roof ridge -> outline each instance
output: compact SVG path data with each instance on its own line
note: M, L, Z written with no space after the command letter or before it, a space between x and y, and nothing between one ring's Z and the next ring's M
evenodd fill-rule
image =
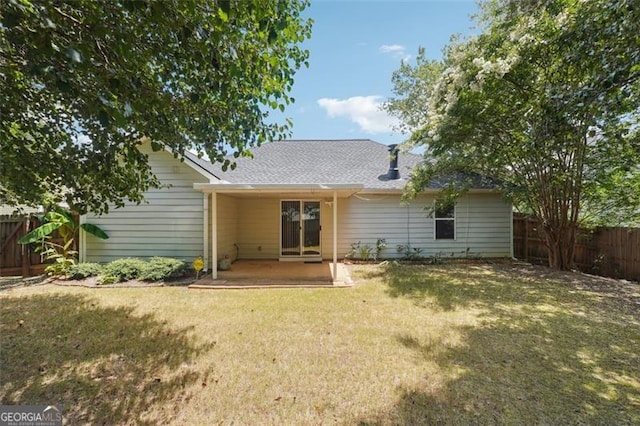
M383 143L375 141L369 138L353 138L351 139L286 139L271 141L266 143L283 142L340 142L361 141L365 141L377 143L385 145Z

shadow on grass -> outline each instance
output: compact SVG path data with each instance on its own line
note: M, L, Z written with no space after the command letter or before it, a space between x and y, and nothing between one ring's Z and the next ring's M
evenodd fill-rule
M448 379L436 390L400 388L398 401L393 409L362 420L360 424L519 424L640 424L640 315L628 291L618 297L592 283L540 279L500 267L467 265L439 267L391 267L371 273L370 277L383 279L391 296L410 298L419 306L436 311L453 313L479 307L482 313L480 324L454 326L462 344L450 346L437 341L425 342L411 333L395 336L400 344L415 351L418 362L435 363Z
M157 424L167 420L158 417L171 410L172 405L188 397L184 389L201 378L189 366L188 362L209 347L193 343L186 330L173 331L149 315L135 316L130 308L105 308L90 299L74 295L37 295L20 298L3 298L0 314L0 398L3 404L63 403L64 415L69 424Z

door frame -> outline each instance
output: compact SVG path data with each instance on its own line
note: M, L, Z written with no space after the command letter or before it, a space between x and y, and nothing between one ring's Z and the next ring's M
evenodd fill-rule
M309 262L322 261L322 199L288 198L285 199L279 199L279 253L278 251L279 260L284 262L291 261L305 261ZM305 255L301 253L297 255L283 255L282 252L282 203L287 201L292 202L298 202L300 205L300 212L302 216L304 210L303 205L304 202L317 202L319 205L319 228L318 232L319 236L319 254ZM304 226L302 225L299 230L300 234L300 251L302 252L304 245Z

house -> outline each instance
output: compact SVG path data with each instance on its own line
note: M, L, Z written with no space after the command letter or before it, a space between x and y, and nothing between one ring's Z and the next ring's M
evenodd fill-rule
M24 205L10 206L12 205L2 204L0 202L0 216L24 215L34 213L38 213L44 210L41 208L37 208Z
M401 258L407 249L419 249L422 255L497 257L512 256L512 207L488 184L479 181L453 208L434 212L432 208L436 194L442 183L436 182L408 205L401 202L401 194L411 169L423 159L420 155L400 153L376 141L359 140L295 140L267 143L253 150L254 158L245 157L237 159L237 169L223 172L220 166L188 154L182 163L166 151L154 152L147 146L143 146L155 173L166 188L149 190L146 194L147 204L125 206L102 216L88 215L81 220L97 224L110 235L107 241L84 235L81 260L102 262L124 257L170 256L190 260L201 256L215 277L217 261L222 258L237 259L277 259L281 261L312 261L341 259L350 251L351 244L359 242L373 246L379 238L386 239L387 246L380 256L384 258Z

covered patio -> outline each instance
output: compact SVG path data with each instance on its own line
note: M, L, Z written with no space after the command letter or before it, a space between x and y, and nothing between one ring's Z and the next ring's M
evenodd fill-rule
M245 284L291 285L297 283L311 283L308 285L344 285L350 281L345 279L344 267L338 263L339 201L361 190L363 185L355 184L263 184L195 183L194 188L203 192L205 219L203 241L205 268L210 274L210 280L220 285L241 281ZM218 271L218 262L223 259L234 263L231 271Z
M348 268L344 263L337 263L334 275L334 264L330 262L315 262L311 263L295 262L280 262L276 260L240 260L233 263L228 271L217 271L217 277L215 278L209 275L189 286L190 288L205 289L277 288L305 288L328 287L349 287L353 285Z

